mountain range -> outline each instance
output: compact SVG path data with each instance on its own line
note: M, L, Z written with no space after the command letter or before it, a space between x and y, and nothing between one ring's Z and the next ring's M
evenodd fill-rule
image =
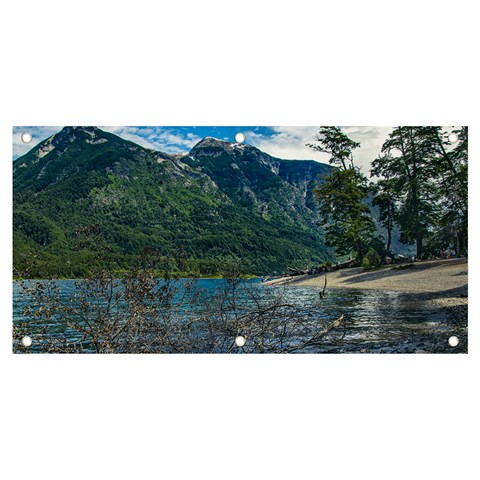
M316 187L331 170L329 165L307 160L284 160L275 158L248 144L233 143L209 137L203 139L187 153L173 155L146 148L95 127L66 127L16 160L13 165L14 270L21 276L28 269L28 275L38 277L57 275L68 277L80 277L89 273L95 260L94 247L79 242L80 232L94 225L100 230L109 250L121 268L129 268L143 248L151 248L166 256L181 250L194 270L203 275L216 275L220 263L227 257L238 256L247 272L255 274L273 274L282 272L289 266L302 266L320 263L334 257L325 245L313 193Z

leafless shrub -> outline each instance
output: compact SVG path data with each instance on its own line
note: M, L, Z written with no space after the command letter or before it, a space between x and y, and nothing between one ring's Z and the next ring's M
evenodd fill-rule
M318 350L323 338L342 323L343 316L334 321L322 319L317 305L295 305L287 301L284 288L266 289L242 280L239 261L226 262L224 280L214 292L201 289L196 278L180 279L170 274L175 259L166 259L148 251L140 260L138 265L122 278L117 278L109 271L100 269L84 280L76 281L72 292L65 294L56 280L22 282L22 294L26 296L26 306L22 315L30 320L14 324L13 347L15 352L21 353L29 350L20 341L26 334L35 338L35 351L55 353L285 353ZM246 344L242 347L235 346L235 338L240 335L246 338Z

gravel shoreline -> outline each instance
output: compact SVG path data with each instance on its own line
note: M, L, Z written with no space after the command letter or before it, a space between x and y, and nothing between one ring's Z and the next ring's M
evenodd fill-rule
M433 333L438 342L431 353L436 351L455 353L468 353L468 264L465 258L433 261L418 262L407 268L395 269L391 267L385 267L379 270L367 272L360 268L351 268L327 273L327 285L326 290L340 288L347 288L359 290L371 290L399 292L419 302L434 315L439 313L441 320ZM325 283L325 274L307 276L288 277L266 282L267 285L286 285L294 287L311 287L323 290ZM453 335L458 337L460 346L453 348L449 347L447 343L448 338ZM415 348L413 353L430 353L420 348Z
M414 263L411 267L403 268L384 267L374 271L365 271L361 268L350 268L326 273L328 288L336 288L375 289L411 293L442 293L442 297L450 297L467 296L468 288L468 264L466 258L455 259L437 260ZM325 274L305 275L294 277L285 277L266 282L266 285L286 285L323 288L325 281Z
M446 323L449 329L449 333L456 336L459 340L459 344L462 351L467 352L468 350L468 298L464 297L446 297L444 298L433 298L429 301L434 308L438 308L446 314Z

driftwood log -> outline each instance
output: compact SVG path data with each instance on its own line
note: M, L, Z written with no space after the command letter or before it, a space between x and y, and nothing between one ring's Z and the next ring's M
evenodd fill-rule
M333 266L332 269L335 270L346 268L350 268L356 265L356 261L355 259L351 259L344 262L339 263Z
M287 276L293 276L304 275L308 274L308 270L305 270L289 267L288 268Z
M310 275L322 273L328 271L332 271L347 268L351 268L357 265L356 259L349 259L347 261L335 264L330 267L313 267L309 269L303 269L291 267L288 267L285 275L290 277L304 275Z
M325 273L325 280L323 289L319 292L320 299L324 297L327 285L327 276Z
M342 315L331 324L330 324L322 331L317 335L309 340L298 345L293 346L283 350L278 353L290 353L309 347L318 346L322 344L321 340L332 330L340 326L344 320L344 315Z

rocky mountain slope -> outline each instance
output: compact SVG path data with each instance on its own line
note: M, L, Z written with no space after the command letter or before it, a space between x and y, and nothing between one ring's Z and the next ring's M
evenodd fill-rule
M331 167L317 162L277 159L249 145L232 143L207 137L194 146L188 154L172 155L148 149L94 127L65 127L57 134L47 139L14 162L13 175L14 197L14 269L22 275L29 265L30 275L41 277L50 275L79 276L86 275L91 268L93 256L92 248L79 242L79 232L87 226L96 225L120 266L128 267L143 248L153 248L165 256L181 249L189 260L190 266L205 275L215 274L222 259L231 256L240 257L247 271L258 274L281 272L288 266L322 261L332 256L325 248L313 197L314 188Z

